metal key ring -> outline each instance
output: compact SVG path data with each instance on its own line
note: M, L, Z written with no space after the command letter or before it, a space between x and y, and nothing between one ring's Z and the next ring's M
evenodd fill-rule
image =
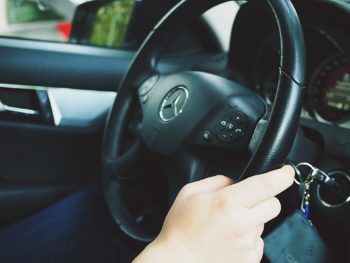
M299 179L298 181L296 177L294 178L294 182L298 185L305 183L311 183L313 179L312 177L309 182L307 180L309 176L306 179L306 180L303 179L301 173L299 169L299 167L304 166L308 167L312 171L312 175L313 174L319 170L310 164L306 162L303 162L296 165L292 164L291 165L293 168L295 172Z

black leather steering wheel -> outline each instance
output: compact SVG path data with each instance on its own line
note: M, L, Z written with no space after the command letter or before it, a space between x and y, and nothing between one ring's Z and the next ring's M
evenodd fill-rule
M118 95L108 119L103 146L103 178L105 197L112 216L121 231L132 240L144 243L150 242L156 235L158 230L146 227L143 221L149 215L156 214L161 216L150 217L151 225L161 226L162 217L178 192L184 184L215 174L215 170L204 164L218 157L235 171L234 179L238 180L279 167L284 163L292 145L296 132L301 109L305 67L304 43L301 25L295 10L289 0L255 0L263 12L269 12L278 30L280 41L280 71L276 97L272 109L268 110L264 100L253 91L225 78L204 72L188 71L169 74L162 73L158 66L159 59L165 50L185 26L209 9L227 0L184 0L177 4L153 29L136 54L118 91ZM125 146L125 139L136 108L142 110L142 117L140 135L136 142L129 148ZM248 156L242 170L233 168L244 160L243 156Z

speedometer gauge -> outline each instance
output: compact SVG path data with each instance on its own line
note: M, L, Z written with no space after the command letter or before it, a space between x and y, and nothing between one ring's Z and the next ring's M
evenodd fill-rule
M311 77L310 84L308 88L308 100L310 104L312 112L317 116L327 121L335 123L343 121L350 116L350 63L341 53L336 55L332 56L323 62L315 71Z

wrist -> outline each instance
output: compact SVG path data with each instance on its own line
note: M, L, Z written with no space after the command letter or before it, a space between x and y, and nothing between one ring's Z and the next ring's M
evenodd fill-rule
M150 263L159 262L166 263L170 263L174 262L167 251L161 246L152 242L131 262L134 263Z
M168 262L175 263L181 262L192 263L198 263L199 261L195 257L189 247L181 240L175 236L174 235L163 237L165 236L160 235L155 241L155 245L159 248L166 254L170 261Z
M188 263L196 263L198 262L184 245L180 241L175 238L168 239L166 241L162 239L160 240L157 238L145 248L142 252L132 263L146 263L150 262L173 263L185 262Z

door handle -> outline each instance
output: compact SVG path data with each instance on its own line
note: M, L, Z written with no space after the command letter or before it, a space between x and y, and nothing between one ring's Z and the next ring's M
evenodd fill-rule
M34 116L39 115L39 112L35 110L23 108L9 106L5 104L0 100L0 112L8 112L18 114L30 115Z

